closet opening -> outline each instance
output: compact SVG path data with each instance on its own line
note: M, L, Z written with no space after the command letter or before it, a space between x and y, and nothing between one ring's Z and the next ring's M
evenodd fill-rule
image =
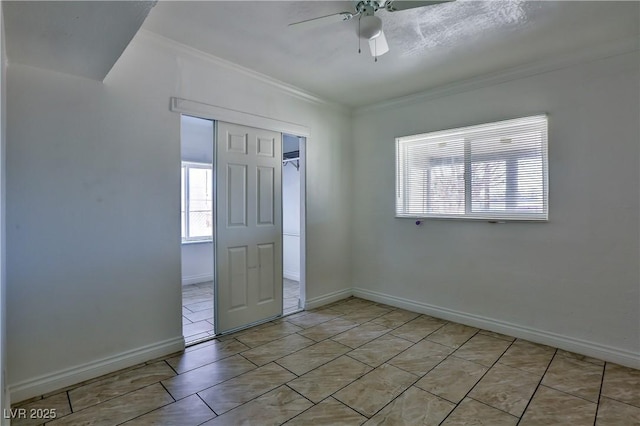
M303 309L305 296L304 263L304 232L305 168L304 157L306 138L283 134L282 188L283 256L283 315L294 313Z
M238 308L234 306L215 307L222 301L237 302L242 295L253 297L250 282L244 282L241 278L252 278L253 264L248 264L245 273L231 267L237 264L238 245L225 249L217 246L231 238L238 227L226 222L236 219L233 215L221 222L220 214L237 212L244 204L237 203L240 180L235 179L223 185L231 192L225 196L215 187L217 180L217 169L231 171L238 168L237 164L218 156L216 140L230 140L223 146L230 149L246 128L186 115L181 115L181 202L182 321L185 344L190 345L213 338L218 333L225 333L238 327L216 322L216 314L223 315L218 321L237 314ZM261 150L268 149L265 141L272 140L275 144L282 143L281 186L281 228L278 214L276 227L282 235L282 273L279 267L273 270L282 282L282 290L274 293L278 307L276 315L288 315L304 309L305 302L305 160L306 138L282 133L280 138L264 139L265 135L257 136L258 159L263 162ZM258 167L260 187L255 196L261 195L264 188L266 164ZM247 315L259 315L264 302L255 305L247 304ZM260 240L258 244L258 257L268 255L267 244ZM262 279L268 276L258 274L260 281L257 289L266 292ZM255 199L263 203L268 201L263 195ZM265 220L249 213L247 218ZM259 261L261 271L269 265ZM246 127L248 132L265 132ZM263 224L258 223L257 231L262 232ZM220 257L219 249L230 256ZM254 323L254 319L245 321L249 325ZM221 233L220 225L228 235ZM282 304L276 299L282 296ZM220 206L227 206L218 212ZM255 146L250 145L249 153ZM280 186L279 177L275 182Z
M212 338L214 334L214 257L213 234L214 227L213 208L214 191L213 182L214 141L215 121L183 115L181 119L181 221L182 313L183 335L187 345Z

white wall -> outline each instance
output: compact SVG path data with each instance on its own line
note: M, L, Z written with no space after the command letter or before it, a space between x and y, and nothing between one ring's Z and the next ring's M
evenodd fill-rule
M9 381L14 401L26 398L133 363L157 353L172 350L181 342L180 235L180 117L168 109L171 95L308 126L312 130L308 143L308 198L307 297L320 302L349 293L348 201L350 197L350 122L348 113L332 106L313 103L191 51L140 32L102 83L10 63L8 70L7 149L7 251L8 353Z
M353 199L353 279L357 294L500 330L640 367L639 204L639 59L638 51L447 96L357 113L354 122ZM502 225L468 221L428 220L417 228L413 220L394 218L394 137L543 113L549 113L550 222L546 223L510 223Z
M6 271L5 218L6 180L5 176L6 164L6 76L6 61L3 5L0 1L0 412L4 414L4 409L10 407L9 394L6 388L6 331ZM10 422L2 416L0 420L0 424L7 424Z
M213 164L213 156L214 125L212 121L182 115L181 120L180 132L181 154L182 161L188 161ZM198 243L181 244L181 266L182 284L187 285L211 281L213 280L214 262L213 242L202 242Z
M203 242L201 243L189 243L181 245L181 263L182 285L188 285L206 282L213 280L214 262L213 242Z
M283 232L283 274L285 278L291 279L296 281L300 281L300 171L295 167L293 163L288 163L283 167L282 182L282 204Z
M180 131L181 157L183 161L188 161L213 164L213 150L214 128L213 121L182 115L181 120Z

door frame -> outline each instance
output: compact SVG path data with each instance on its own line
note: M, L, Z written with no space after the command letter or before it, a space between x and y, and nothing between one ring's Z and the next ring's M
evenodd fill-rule
M294 135L298 137L299 159L299 168L300 200L300 244L299 248L300 254L300 267L299 290L299 307L302 311L306 309L306 163L307 137L298 135Z
M307 148L308 136L298 135L299 145L299 161L300 183L300 276L299 285L300 291L300 309L306 310L306 255L307 251L306 236L306 217L307 196L306 198L307 188L306 170L307 164Z
M171 97L170 111L202 118L219 121L283 133L304 137L308 139L310 135L310 129L306 126L252 114L217 106L175 97Z
M302 309L306 309L306 175L306 157L307 147L310 137L310 129L303 125L230 109L223 107L177 97L170 97L170 111L178 113L215 121L219 121L278 132L282 134L296 135L299 139L300 157L300 185L301 189L300 214L300 303ZM214 125L214 138L216 131L217 125ZM214 272L217 266L214 259ZM214 165L215 163L215 148L214 150ZM214 184L214 192L217 190ZM214 295L216 292L214 283Z

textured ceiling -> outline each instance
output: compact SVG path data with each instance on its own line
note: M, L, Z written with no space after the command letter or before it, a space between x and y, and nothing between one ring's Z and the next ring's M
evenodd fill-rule
M422 91L469 78L543 60L614 41L639 36L639 2L586 1L480 1L458 0L451 3L396 12L381 11L376 14L381 18L391 51L374 62L366 44L362 44L362 54L358 54L357 21L339 22L304 30L287 27L290 23L339 12L353 10L355 2L299 1L295 2L249 1L180 2L160 1L149 15L143 26L147 30L299 87L328 100L354 107L362 106Z
M366 44L362 44L362 54L358 54L357 21L337 22L314 28L300 29L287 27L289 23L354 9L355 1L169 1L161 0L148 12L155 2L143 1L3 1L8 58L10 62L21 63L101 80L116 61L145 18L142 28L298 87L322 98L352 107L359 107L523 65L560 57L573 52L586 50L619 40L639 39L640 5L639 1L481 1L465 0L396 12L378 11L391 51L373 62Z
M11 62L48 69L102 81L138 30L155 2L146 1L3 1L3 11L6 35L7 56Z

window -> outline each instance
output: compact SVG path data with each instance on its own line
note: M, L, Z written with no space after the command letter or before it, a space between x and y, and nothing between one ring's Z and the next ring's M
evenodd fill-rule
M396 142L396 217L441 218L460 218L502 220L548 220L547 141L547 116L542 115L398 138Z
M182 186L181 209L182 242L203 241L211 241L213 236L212 191L212 168L211 164L201 163L183 162L181 172Z

